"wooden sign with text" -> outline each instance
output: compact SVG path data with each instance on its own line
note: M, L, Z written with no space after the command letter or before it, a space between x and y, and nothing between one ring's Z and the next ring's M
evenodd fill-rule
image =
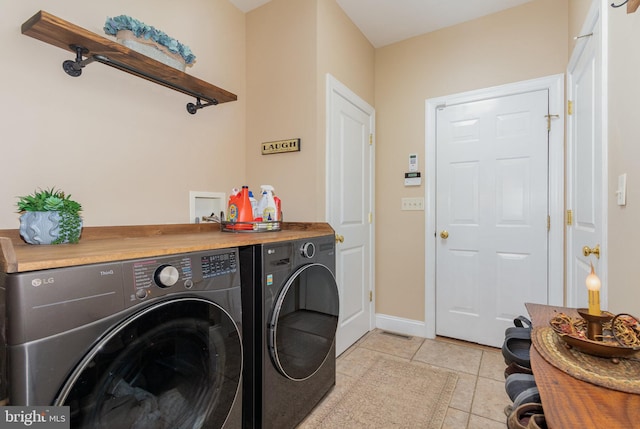
M301 139L292 139L269 142L261 143L262 149L262 153L263 155L279 153L292 152L300 151L300 145Z

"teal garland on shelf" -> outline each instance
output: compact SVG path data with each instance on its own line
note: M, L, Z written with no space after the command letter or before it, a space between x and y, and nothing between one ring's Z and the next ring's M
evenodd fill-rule
M151 40L165 47L171 52L181 55L186 64L190 65L194 63L196 58L189 47L172 38L162 31L157 29L152 26L147 25L131 17L125 15L121 15L113 18L108 17L105 23L104 29L105 33L114 36L121 30L128 30L135 34L136 37Z

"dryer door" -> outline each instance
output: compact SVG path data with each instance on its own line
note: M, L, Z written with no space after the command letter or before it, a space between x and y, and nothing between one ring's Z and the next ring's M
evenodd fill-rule
M180 298L154 305L127 319L103 338L80 363L62 389L55 405L69 405L71 412L71 428L177 428L223 427L234 402L240 394L242 363L241 341L238 327L226 311L212 302L197 298Z
M299 268L290 276L285 285L280 291L274 306L269 327L269 349L274 364L282 374L292 380L299 381L305 380L315 374L329 356L334 341L338 323L339 305L338 288L332 272L325 265L314 263Z

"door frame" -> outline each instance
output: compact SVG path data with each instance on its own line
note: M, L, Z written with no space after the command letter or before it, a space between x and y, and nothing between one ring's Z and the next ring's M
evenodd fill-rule
M608 157L608 71L606 65L608 61L608 3L593 1L579 35L588 35L598 31L600 38L600 45L595 47L601 57L600 84L601 97L599 97L601 108L600 115L596 117L601 121L600 127L602 148L600 158L601 162L602 180L600 187L602 193L601 212L601 237L600 246L601 250L597 273L605 287L601 292L601 308L608 308L608 255L608 188L609 184ZM573 307L578 306L577 297L578 291L574 290L570 273L575 272L574 268L572 246L573 234L572 227L567 227L566 236L567 249L566 256L567 281L566 306ZM567 67L567 100L574 100L573 87L573 76L585 47L585 43L581 43L578 38ZM572 150L572 141L575 137L573 131L573 116L569 115L567 119L567 165L573 165L572 158L576 155ZM568 170L566 187L569 199L573 193L574 184L572 175L570 170ZM575 209L570 205L567 209ZM574 110L578 107L574 103Z
M371 138L370 145L375 149L376 134L375 129L375 109L346 86L328 72L326 77L325 136L326 145L325 162L325 197L326 217L327 221L333 218L332 211L337 209L332 204L329 193L330 185L332 150L331 138L332 126L332 104L331 100L334 95L341 96L361 110L369 115ZM370 295L369 304L369 331L373 330L375 326L375 229L375 150L371 150L370 156L369 197L369 210L371 214L368 231L369 237L369 260L370 274L369 291ZM339 278L337 271L335 278Z
M436 115L438 106L459 104L541 90L549 90L549 113L559 115L551 121L551 128L549 136L549 171L548 190L550 225L549 236L548 273L548 289L549 304L561 306L564 300L564 110L564 73L545 77L429 99L425 101L426 112L425 119L425 145L426 167L425 206L425 328L427 338L435 338L436 332L436 226Z

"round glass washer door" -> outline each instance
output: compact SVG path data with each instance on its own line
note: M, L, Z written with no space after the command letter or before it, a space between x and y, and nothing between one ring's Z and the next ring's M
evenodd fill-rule
M55 405L69 405L71 414L71 427L91 429L135 428L144 429L186 429L223 426L239 393L242 368L242 345L238 327L226 311L214 303L200 298L182 298L154 305L124 321L103 338L79 364L63 387Z
M302 381L314 375L321 367L332 351L338 322L339 308L338 288L332 272L325 265L314 263L299 267L289 278L279 293L272 312L269 328L269 349L273 363L281 374L292 380Z

